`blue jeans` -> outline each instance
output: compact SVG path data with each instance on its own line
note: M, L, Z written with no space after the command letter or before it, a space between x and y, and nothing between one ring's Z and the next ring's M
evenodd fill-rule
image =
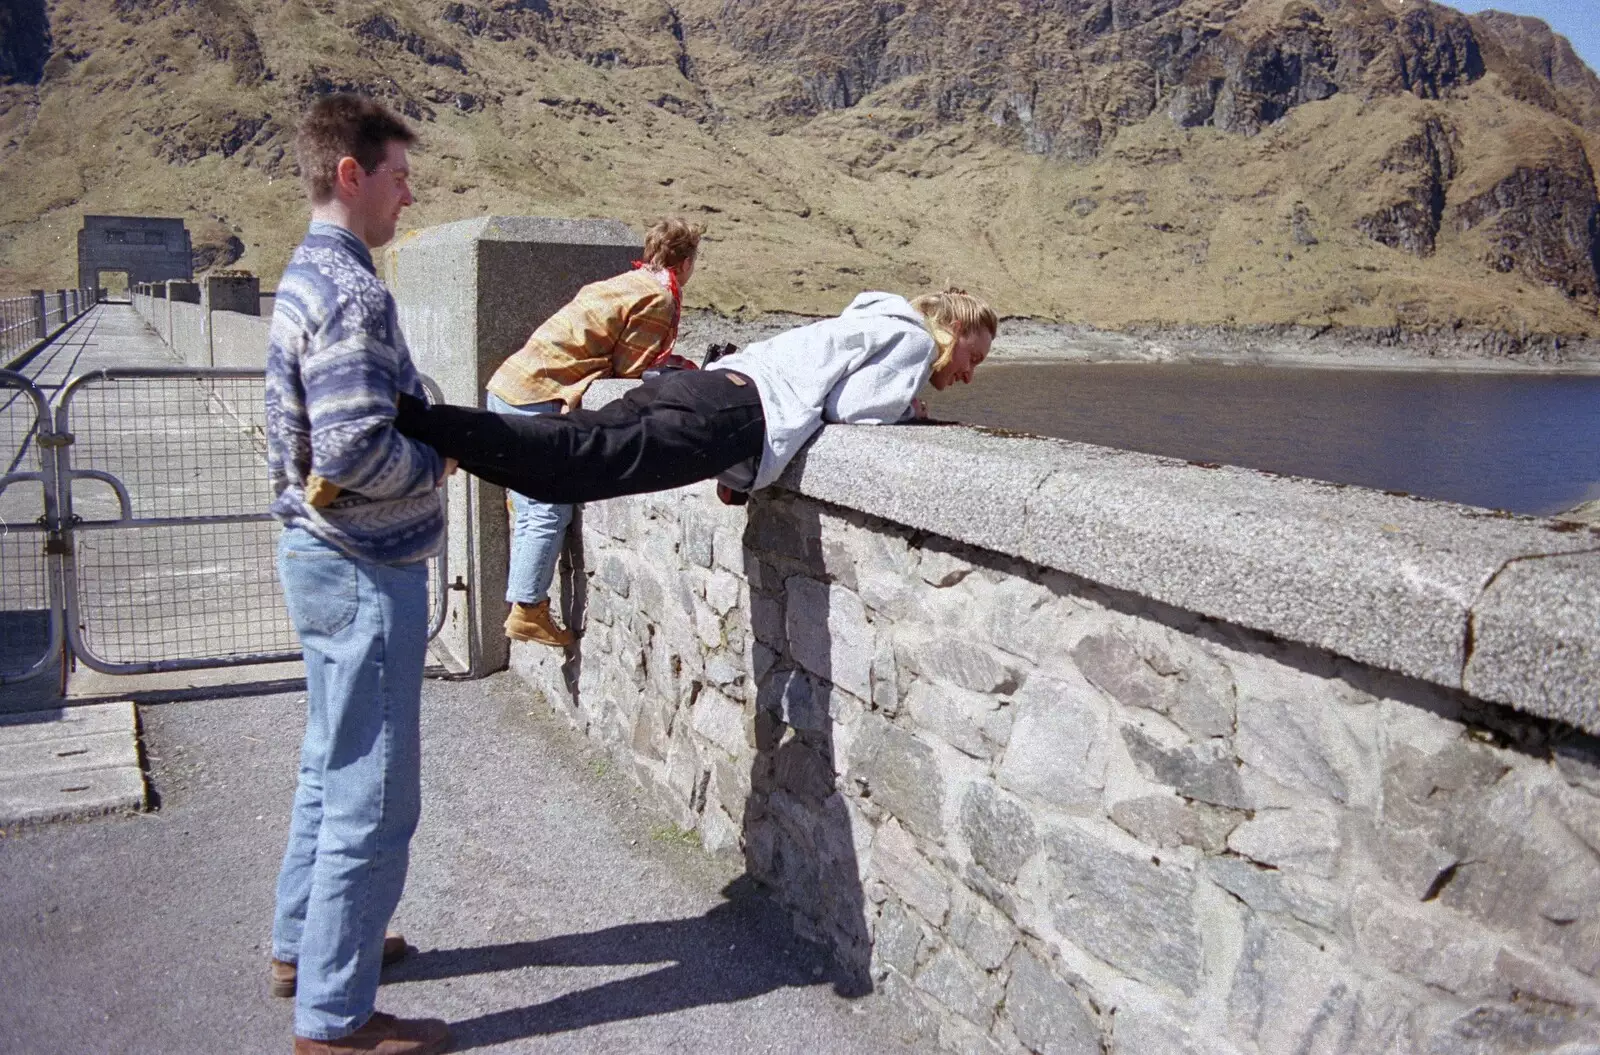
M420 813L420 699L428 620L426 563L390 567L354 559L300 528L285 529L278 550L279 577L303 648L307 679L307 722L287 847L278 881L272 946L275 959L298 964L294 1031L304 1038L338 1040L363 1026L374 1010L385 930L400 897L408 867L408 847Z
M574 506L542 503L510 491L513 516L506 600L511 603L534 604L547 599L561 547L573 514ZM490 392L487 398L487 408L497 413L534 415L560 412L564 404L560 400L513 406Z

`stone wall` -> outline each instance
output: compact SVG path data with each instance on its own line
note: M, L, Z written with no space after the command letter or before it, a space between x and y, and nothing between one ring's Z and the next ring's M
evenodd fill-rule
M571 656L518 644L512 667L631 774L661 808L712 851L735 853L839 959L841 992L883 991L945 1050L988 1053L1591 1052L1600 1041L1600 747L1596 705L1597 535L1455 507L1048 441L1014 441L969 430L832 428L776 487L740 509L718 505L709 485L585 506L563 562L560 603L583 637Z

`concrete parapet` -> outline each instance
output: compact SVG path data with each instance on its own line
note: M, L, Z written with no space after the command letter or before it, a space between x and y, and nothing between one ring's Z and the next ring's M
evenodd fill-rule
M165 284L167 298L171 301L193 304L201 303L199 284L191 281L169 280Z
M624 225L614 221L489 217L430 228L403 237L386 253L383 268L399 305L401 326L419 370L437 380L450 403L483 406L485 383L506 357L519 348L533 330L588 283L625 271L641 251L640 240ZM473 674L484 674L505 666L507 651L502 627L508 539L503 491L461 475L451 481L449 566L467 588L450 594L451 611L439 640Z
M708 849L732 851L792 909L802 930L833 946L851 987L884 991L944 1050L1111 1053L1581 1051L1600 1039L1600 683L1600 534L1539 520L1050 440L993 435L962 427L829 427L778 484L741 509L720 506L709 484L584 506L563 560L558 604L582 634L575 656L519 644L511 664ZM586 403L599 406L630 386L605 382Z
M168 306L170 325L169 344L186 365L197 367L213 366L208 313L201 305L169 299Z
M223 311L211 313L210 320L213 357L213 366L264 369L271 321L251 315Z

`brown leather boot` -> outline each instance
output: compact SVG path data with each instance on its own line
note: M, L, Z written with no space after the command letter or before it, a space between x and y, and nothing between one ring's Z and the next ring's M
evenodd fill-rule
M555 647L565 647L573 643L574 637L570 630L561 628L554 622L548 599L532 605L519 603L513 604L511 612L505 622L505 630L508 637L514 640L535 642Z
M277 960L269 960L270 974L269 993L275 997L290 998L296 995L297 979L297 965ZM401 960L409 953L409 947L403 936L397 933L390 933L385 936L381 960L382 966L388 966Z
M347 1055L351 1053L371 1053L375 1055L439 1055L449 1049L450 1035L446 1022L436 1019L400 1019L391 1015L375 1012L361 1028L348 1036L334 1040L315 1040L296 1035L293 1048L294 1055Z

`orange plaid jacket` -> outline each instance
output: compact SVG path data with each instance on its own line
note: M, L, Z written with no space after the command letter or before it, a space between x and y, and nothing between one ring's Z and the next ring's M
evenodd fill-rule
M560 399L570 408L577 406L588 386L598 378L636 378L653 362L671 351L677 337L678 305L660 274L642 268L584 286L576 296L536 329L525 344L499 367L486 386L489 392L514 406Z

